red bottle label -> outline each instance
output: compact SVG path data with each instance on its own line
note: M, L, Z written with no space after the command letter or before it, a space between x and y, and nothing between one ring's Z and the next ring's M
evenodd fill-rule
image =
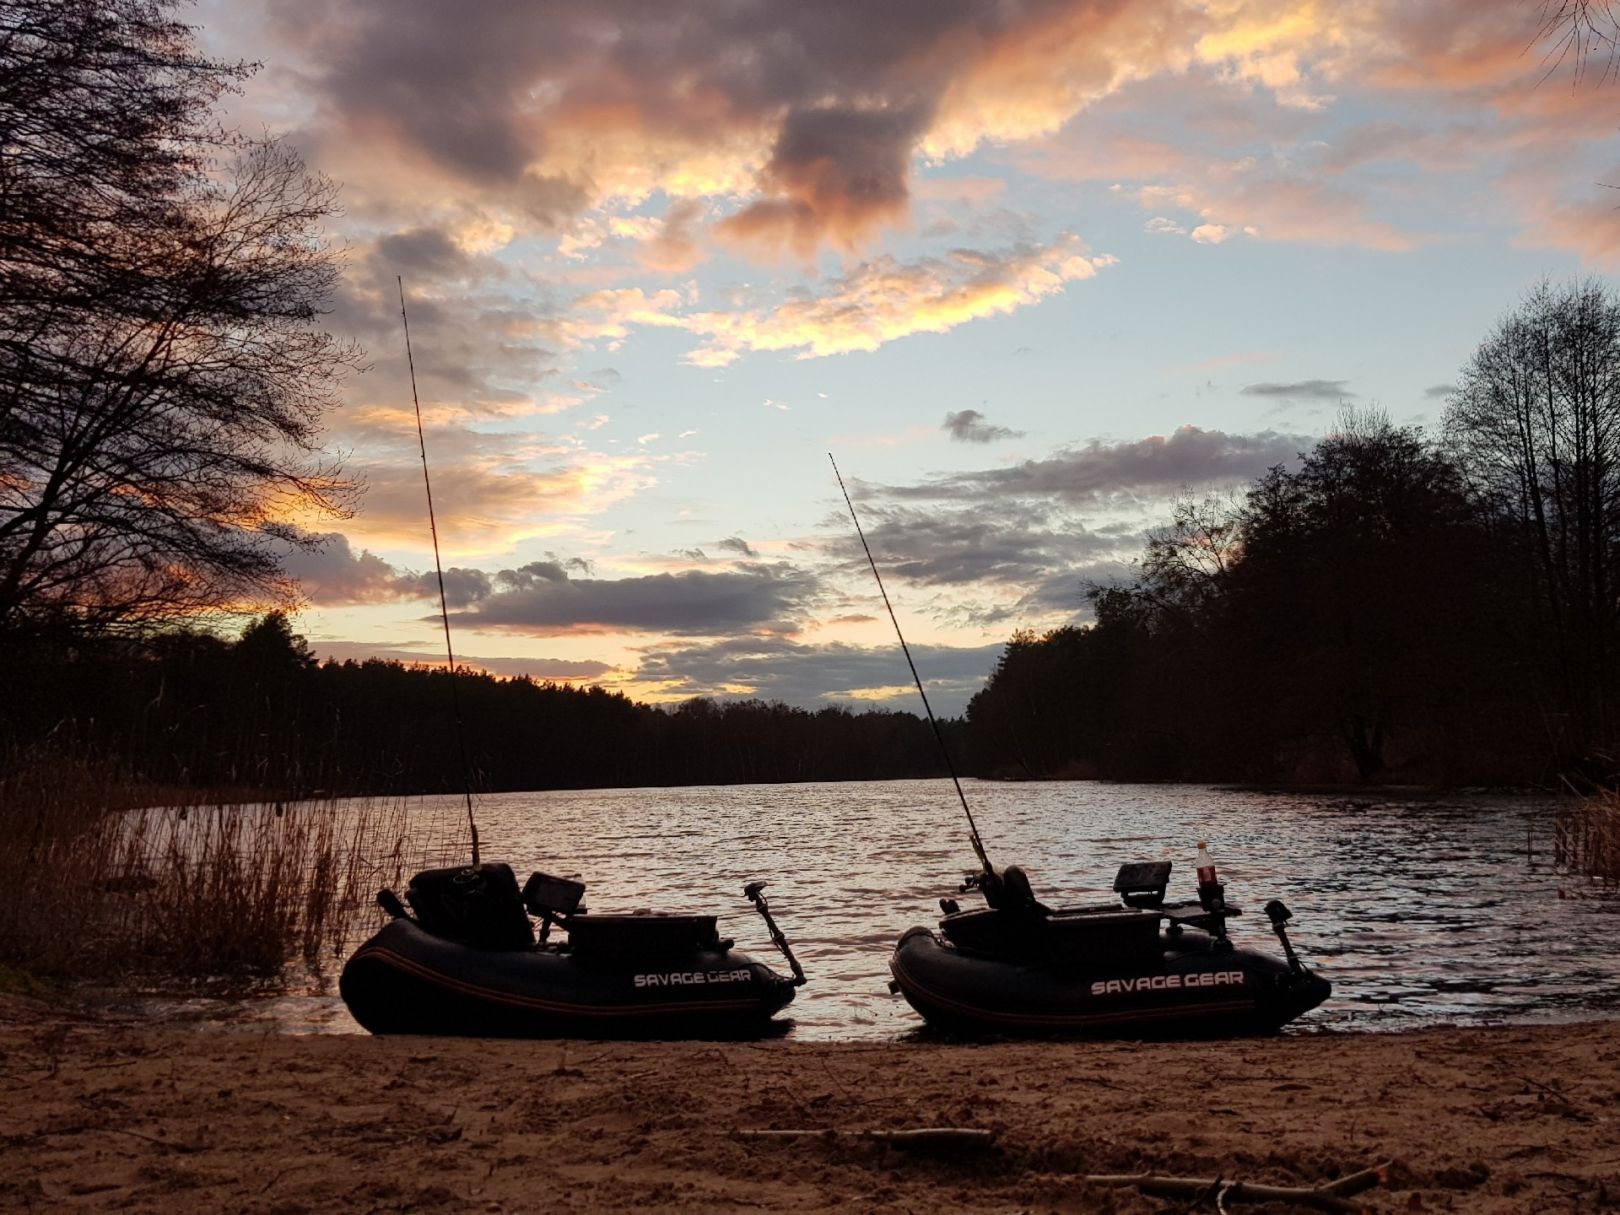
M1212 886L1216 884L1216 868L1212 865L1200 866L1197 870L1197 878L1199 886Z

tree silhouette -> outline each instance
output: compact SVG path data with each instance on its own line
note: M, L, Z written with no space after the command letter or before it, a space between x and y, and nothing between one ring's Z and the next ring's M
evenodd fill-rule
M1571 750L1579 751L1607 741L1613 735L1616 694L1615 662L1620 655L1620 296L1594 280L1557 287L1543 282L1481 345L1464 370L1445 417L1446 434L1494 518L1550 640L1549 662L1558 670Z
M334 210L333 187L306 173L293 151L270 140L246 140L217 129L210 107L247 69L202 58L167 0L5 0L0 3L0 347L0 630L87 629L152 622L281 590L274 539L301 544L302 534L284 524L291 511L341 513L348 489L316 448L320 420L355 353L316 324L338 273L319 226Z

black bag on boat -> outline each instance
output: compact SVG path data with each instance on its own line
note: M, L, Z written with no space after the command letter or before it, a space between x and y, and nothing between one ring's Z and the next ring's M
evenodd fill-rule
M423 871L412 878L405 896L423 929L436 936L480 949L507 950L530 948L535 939L512 868L504 863L486 863L475 868L468 866Z

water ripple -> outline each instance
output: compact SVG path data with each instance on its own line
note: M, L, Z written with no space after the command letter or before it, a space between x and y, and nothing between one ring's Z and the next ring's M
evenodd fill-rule
M1301 955L1334 981L1334 998L1300 1023L1300 1028L1404 1029L1429 1024L1614 1015L1620 1008L1620 956L1595 941L1593 915L1620 909L1551 867L1551 801L1527 796L1350 797L1193 786L966 782L991 859L1026 864L1039 896L1049 904L1111 901L1114 871L1127 860L1173 859L1173 895L1190 898L1195 842L1208 839L1232 902L1251 909L1232 929L1240 944L1275 945L1258 910L1271 898L1283 898L1295 913L1292 936ZM522 879L531 869L585 876L594 912L637 909L720 911L723 931L756 957L774 957L763 927L740 896L744 881L769 878L771 903L811 977L792 1009L797 1038L887 1039L916 1028L918 1019L886 989L888 948L906 927L937 921L939 896L952 895L974 862L948 781L849 784L514 793L483 798L477 807L485 856L510 861ZM329 996L275 1001L268 1015L291 1029L326 1031L353 1028ZM454 828L462 812L458 799L426 799L411 812Z

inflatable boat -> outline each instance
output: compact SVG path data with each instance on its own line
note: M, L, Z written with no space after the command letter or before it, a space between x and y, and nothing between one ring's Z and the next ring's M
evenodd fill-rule
M719 937L713 915L662 914L590 915L580 904L584 883L535 873L520 893L510 866L488 863L475 867L427 871L414 878L405 895L410 911L388 890L377 897L393 918L350 957L339 980L342 997L356 1021L372 1033L522 1038L736 1038L772 1033L774 1015L789 1004L804 978L756 883L744 888L793 970L791 979L733 949L733 941ZM538 938L528 915L541 920ZM566 940L552 940L553 929L566 934Z
M1331 985L1300 962L1284 928L1291 915L1280 901L1269 902L1265 912L1283 949L1283 959L1233 945L1226 921L1242 912L1224 902L1224 885L1203 881L1197 903L1165 903L1171 862L1123 865L1114 884L1121 904L1053 910L1035 900L1026 875L1017 866L970 875L962 889L981 889L989 906L962 911L953 899L943 899L938 933L918 926L901 936L891 959L892 985L930 1025L965 1034L1064 1034L1127 1037L1217 1037L1272 1032L1323 1002Z

